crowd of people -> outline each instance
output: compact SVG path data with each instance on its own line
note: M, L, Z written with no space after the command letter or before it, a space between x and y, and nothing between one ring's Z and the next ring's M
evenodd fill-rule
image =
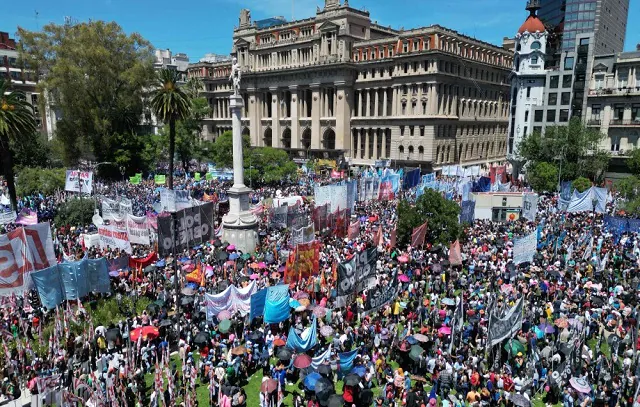
M142 270L121 270L111 275L112 295L120 305L125 298L146 299L149 305L139 313L134 308L122 310L125 318L95 327L91 315L107 299L94 296L51 310L43 309L35 292L3 299L0 320L5 357L0 357L3 381L0 390L7 399L17 399L27 391L45 400L59 394L64 405L79 405L81 398L87 405L166 406L353 406L527 406L534 404L573 406L631 406L639 402L637 315L639 235L606 230L602 214L592 212L568 213L557 210L557 195L540 196L535 222L522 219L506 223L478 221L466 226L460 239L462 265L451 265L449 245L392 245L402 191L394 199L357 202L351 217L362 219L358 236L350 238L316 232L321 251L317 274L290 283L289 293L298 303L288 319L277 324L264 324L263 318L224 312L207 319L205 293L219 293L229 286L245 287L254 282L259 289L282 284L292 231L273 227L266 209L260 217L260 241L255 253L242 253L219 238L177 254L178 270L169 256ZM349 298L345 306L337 305L336 265L373 246L377 251L375 282ZM79 259L85 256L117 258L123 253L113 249L86 249L78 237L92 225L52 225L59 254ZM105 186L101 194L127 197L134 202L136 215L153 212L160 195L150 180L134 186L123 182ZM328 181L304 179L299 182L256 189L252 200L265 204L274 196L313 196L313 186ZM65 194L21 198L21 205L37 210L41 220L54 220L56 205L74 197ZM513 260L514 239L539 230L538 248L533 261L516 265ZM285 346L291 326L300 336L315 322L321 335L311 350L297 354ZM490 317L507 318L514 309L523 314L508 338L492 346ZM178 179L177 183L195 198L224 194L227 183ZM366 298L378 287L398 290L393 300L365 314ZM313 201L307 198L299 208L311 219ZM155 247L134 247L134 256L146 257ZM205 277L196 283L187 280L187 274L200 269ZM355 350L354 364L344 365L342 355Z

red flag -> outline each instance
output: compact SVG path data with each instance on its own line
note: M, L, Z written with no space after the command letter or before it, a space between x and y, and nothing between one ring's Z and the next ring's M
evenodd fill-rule
M359 235L360 231L360 221L359 219L354 222L352 222L349 226L348 237L351 241L352 240L356 239Z
M462 265L462 260L460 243L457 239L455 242L450 245L449 257L449 261L451 265Z
M411 241L411 246L416 247L422 247L424 244L426 235L427 223L426 221L424 224L414 229L413 229Z
M383 241L382 226L379 226L375 237L374 238L374 244L375 246L379 246L382 242Z
M393 248L396 246L397 232L397 227L391 231L390 242L390 247Z

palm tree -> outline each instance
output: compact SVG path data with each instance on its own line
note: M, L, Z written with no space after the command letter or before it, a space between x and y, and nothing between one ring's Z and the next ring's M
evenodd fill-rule
M0 160L3 164L2 172L6 178L10 200L13 210L17 212L17 198L13 168L13 159L9 144L10 140L16 140L22 135L26 135L36 131L36 124L32 108L26 101L24 93L10 88L11 83L9 79L0 78Z
M173 174L175 149L176 121L184 119L189 116L190 108L189 98L177 84L180 79L179 73L175 70L163 69L157 73L157 86L152 95L151 107L157 118L165 123L169 124L169 189L173 189Z

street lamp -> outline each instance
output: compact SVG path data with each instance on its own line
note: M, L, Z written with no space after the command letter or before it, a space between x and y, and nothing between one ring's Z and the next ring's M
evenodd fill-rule
M123 183L124 181L124 177L126 170L127 169L123 166L120 166L119 169L120 172L122 177Z

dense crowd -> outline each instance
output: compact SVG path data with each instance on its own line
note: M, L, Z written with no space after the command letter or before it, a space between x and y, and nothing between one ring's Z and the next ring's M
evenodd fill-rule
M460 241L462 265L451 265L449 245L392 246L392 231L396 228L398 199L358 202L351 217L362 219L358 236L352 239L317 232L321 250L318 274L290 284L289 292L299 305L288 319L278 324L264 324L261 317L228 313L207 319L205 293L219 293L229 286L244 287L253 282L260 288L281 284L291 231L272 228L265 210L260 222L260 243L255 253L240 253L219 238L178 254L176 269L170 256L143 270L121 270L112 276L112 295L120 303L123 298L146 298L150 304L144 311L125 310L129 318L95 327L89 315L103 300L94 296L52 311L41 308L37 294L3 299L0 328L5 339L1 391L8 398L19 398L22 391L43 395L62 389L64 403L75 406L78 398L88 399L87 405L159 406L202 405L203 387L212 406L248 406L248 399L259 400L260 407L281 405L316 406L526 406L537 403L589 406L633 406L638 396L637 315L639 236L628 233L616 234L604 228L603 215L591 212L565 213L557 210L557 195L540 197L536 221L519 220L506 223L478 221L466 228ZM375 283L349 299L345 307L336 306L335 266L367 248L377 248ZM54 225L57 248L69 257L121 256L117 250L85 249L78 236L91 225ZM136 203L134 213L152 212L160 196L150 180L135 186L119 183L103 187L102 195L126 196ZM522 321L514 327L511 338L490 347L490 315L505 316L521 302ZM294 184L256 189L253 202L266 202L274 196L312 196L314 182L307 180ZM300 336L316 319L320 334L319 343L306 353L296 354L285 346L290 327ZM533 262L515 265L513 261L513 239L539 230L538 248ZM52 219L57 204L72 197L61 194L51 197L22 197L21 205L37 210L41 220ZM223 193L228 184L179 179L180 188L190 189L192 198ZM363 306L374 287L399 287L396 298L365 315ZM353 365L346 372L339 355L356 349ZM197 283L186 281L193 269L203 270L204 278ZM134 247L134 256L145 257L154 247ZM246 391L255 380L261 380L259 397ZM305 200L301 208L310 218L314 202ZM376 242L379 229L383 238Z

